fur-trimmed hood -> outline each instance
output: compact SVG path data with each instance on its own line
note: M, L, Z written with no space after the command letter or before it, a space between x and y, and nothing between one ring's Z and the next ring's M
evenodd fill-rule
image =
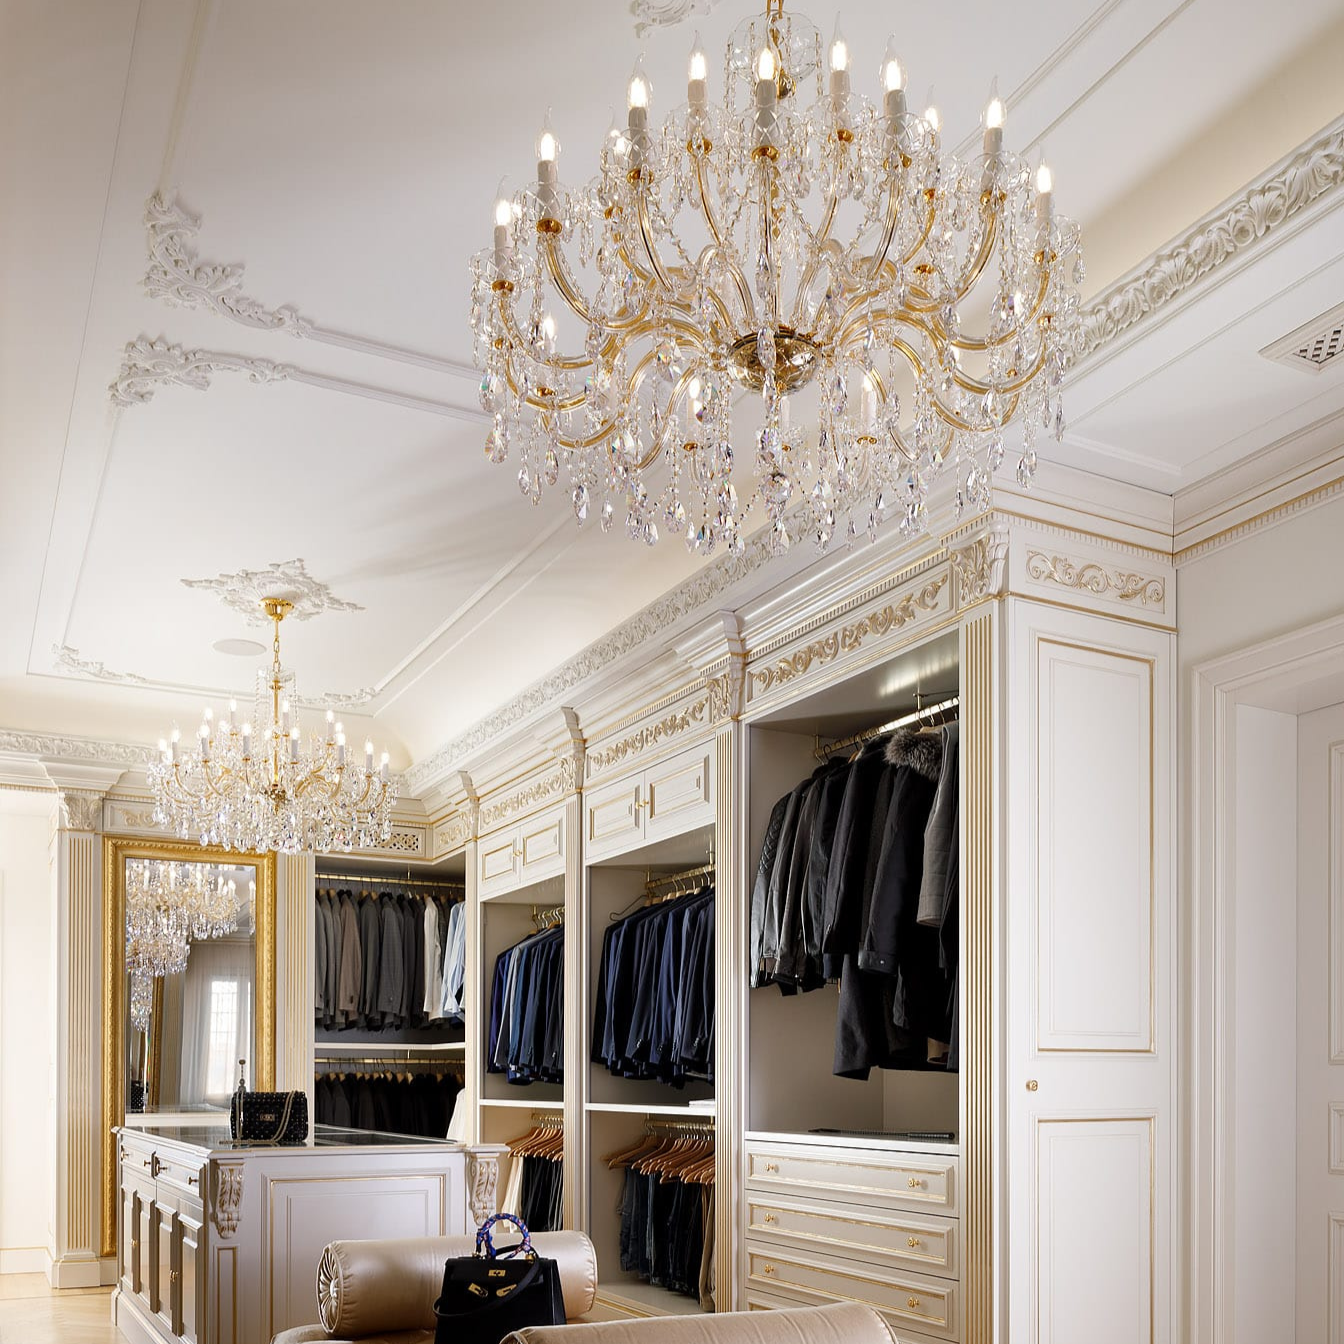
M886 743L884 754L887 762L895 766L907 766L929 780L937 781L941 772L943 749L942 734L924 733L908 729L897 729Z

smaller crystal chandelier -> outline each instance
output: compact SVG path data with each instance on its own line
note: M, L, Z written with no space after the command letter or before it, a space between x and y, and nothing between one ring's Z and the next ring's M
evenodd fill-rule
M298 704L294 674L280 664L280 624L293 605L283 597L266 597L261 604L274 625L272 666L258 673L253 719L238 724L237 701L231 701L225 722L216 723L212 709L206 708L194 751L182 748L178 731L159 743L160 758L147 772L156 798L155 821L182 837L241 851L294 853L376 846L389 837L398 784L390 776L386 752L375 769L373 743L366 740L362 768L348 759L344 728L328 710L324 734L311 734L305 748L294 707Z
M238 927L245 911L252 912L248 923L254 923L255 883L241 897L235 880L218 866L155 860L128 860L126 870L126 964L131 976L131 1021L138 1030L148 1029L152 998L152 980L184 972L188 962L190 941L223 937Z

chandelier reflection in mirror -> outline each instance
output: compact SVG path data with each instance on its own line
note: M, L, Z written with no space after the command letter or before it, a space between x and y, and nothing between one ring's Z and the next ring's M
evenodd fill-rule
M559 145L548 119L538 140L536 185L496 201L494 245L473 258L472 314L490 461L515 461L519 489L535 503L562 480L580 524L595 513L604 530L622 521L630 537L653 544L664 529L698 552L743 551L748 518L759 503L779 550L806 531L820 547L895 517L908 534L924 530L932 480L951 472L956 514L984 509L1014 420L1018 478L1025 487L1034 475L1038 432L1064 433L1059 389L1076 336L1082 264L1076 225L1054 213L1051 171L1042 161L1036 173L1002 147L1005 106L992 90L976 156L961 160L941 153L939 113L908 109L905 71L889 43L876 104L850 88L851 54L838 28L825 51L815 26L771 0L764 16L743 21L727 44L724 105L710 105L707 60L696 37L684 104L655 128L650 83L640 64L629 82L627 123L609 130L594 181L571 190L557 178ZM756 423L750 450L734 434L734 403L745 394ZM752 453L750 481L734 457ZM584 294L574 263L592 278Z
M236 701L221 724L207 707L194 750L183 747L177 730L159 744L160 758L147 771L155 797L154 820L180 836L238 851L277 852L325 851L377 846L389 838L398 784L390 775L387 752L375 768L373 742L365 742L362 766L348 758L344 728L328 710L323 734L310 733L306 744L297 720L297 695L294 674L280 663L280 623L293 607L285 597L267 597L261 604L274 625L272 666L258 672L253 718L239 723Z
M147 1030L152 1006L153 980L186 971L191 941L224 937L245 923L255 928L255 882L242 892L224 867L184 862L132 859L126 862L125 881L126 966L131 976L131 1021L138 1030Z

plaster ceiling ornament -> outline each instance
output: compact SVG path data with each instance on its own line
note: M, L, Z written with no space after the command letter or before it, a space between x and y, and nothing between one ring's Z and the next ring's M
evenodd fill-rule
M145 215L150 264L143 281L147 295L184 308L205 307L246 326L264 330L282 330L296 336L308 335L314 324L289 305L271 309L242 292L243 267L199 261L192 245L201 221L181 207L174 193L156 192L147 202Z
M285 597L268 596L261 602L273 625L272 664L258 672L253 717L239 724L237 701L230 701L226 719L216 724L212 709L205 709L194 750L182 747L178 730L160 744L160 758L146 771L155 799L155 820L181 837L241 851L297 853L379 847L390 837L399 781L390 775L387 752L375 769L373 742L365 741L363 768L348 760L345 732L328 709L324 734L311 733L305 747L295 709L298 703L294 674L280 662L280 624L294 607Z
M708 14L720 0L632 0L630 11L636 20L635 31L638 36L642 37L655 28L672 26L683 22L691 17Z
M594 513L604 531L621 521L630 538L653 544L664 529L699 553L744 551L750 521L763 513L778 552L803 532L821 549L895 517L906 534L925 529L929 486L944 471L955 476L955 511L986 509L1010 421L1021 424L1020 482L1035 474L1035 438L1043 425L1063 438L1060 386L1078 333L1079 228L1054 212L1053 175L1043 162L1035 173L1003 147L1004 104L991 89L978 156L963 161L942 153L938 111L911 112L893 39L882 63L880 105L850 89L850 52L838 28L826 51L814 25L770 0L764 16L740 23L726 47L723 104L708 101L708 61L696 39L684 103L655 128L650 81L639 63L629 81L627 123L608 132L594 183L569 190L557 178L558 141L547 120L537 141L537 183L496 203L494 245L473 258L472 319L483 409L495 418L485 446L491 462L515 461L520 491L533 502L562 481L580 525ZM759 407L753 454L735 464L734 404L743 391ZM804 522L789 522L789 509L802 505Z
M327 584L309 575L303 558L271 563L261 570L243 569L234 573L222 573L213 578L181 579L182 584L189 588L215 592L229 609L244 616L250 625L264 627L272 623L263 606L266 597L284 597L290 604L288 616L294 620L305 621L324 612L352 612L365 610L360 604L336 597Z
M1344 122L1344 117L1291 159L1260 178L1230 204L1225 204L1138 270L1098 296L1082 311L1079 356L1082 360L1175 300L1210 274L1344 182Z
M147 685L147 679L136 674L111 671L100 661L83 658L76 649L68 645L57 644L52 646L56 669L66 675L83 677L123 684L138 685Z
M149 403L160 386L181 386L203 391L209 388L213 374L220 371L242 372L254 384L266 384L287 380L296 372L289 366L264 359L198 350L189 350L161 339L155 341L142 337L126 344L122 365L109 389L113 404L124 406Z

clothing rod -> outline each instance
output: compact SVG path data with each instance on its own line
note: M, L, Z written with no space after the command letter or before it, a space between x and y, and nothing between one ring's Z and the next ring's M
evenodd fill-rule
M711 863L701 865L679 872L651 877L646 881L646 889L651 893L661 886L673 885L706 876L713 877L715 873L715 865Z
M405 878L367 874L327 872L316 872L315 877L315 888L322 889L334 882L348 882L378 885L393 891L408 887L438 891L465 892L465 883L447 879Z
M354 1057L328 1058L315 1061L315 1073L324 1073L340 1072L346 1065L363 1066L376 1066L384 1070L395 1071L407 1066L445 1068L451 1071L461 1071L464 1067L464 1061L443 1056L431 1058L392 1059L385 1057Z
M646 1132L653 1134L664 1132L699 1133L714 1136L715 1122L711 1119L682 1120L678 1119L650 1119L646 1126Z
M870 729L818 746L816 753L819 757L828 756L868 741L899 728L930 719L960 706L960 695L954 695L936 704L927 706Z

